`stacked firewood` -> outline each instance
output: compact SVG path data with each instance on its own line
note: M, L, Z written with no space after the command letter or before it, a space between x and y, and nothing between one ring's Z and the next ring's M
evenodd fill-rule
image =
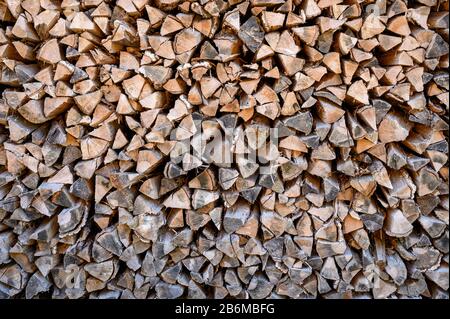
M75 0L0 0L0 298L448 298L449 272L448 118L449 114L449 1L441 0Z

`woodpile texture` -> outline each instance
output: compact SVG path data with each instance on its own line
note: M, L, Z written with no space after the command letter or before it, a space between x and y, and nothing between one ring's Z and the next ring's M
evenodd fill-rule
M449 112L449 0L187 0L0 0L0 298L448 298L449 274L448 116Z

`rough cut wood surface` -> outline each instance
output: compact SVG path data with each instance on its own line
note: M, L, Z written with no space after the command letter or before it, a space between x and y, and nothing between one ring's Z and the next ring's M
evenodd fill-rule
M449 268L448 122L449 118L449 0L187 0L0 0L0 293L2 298L448 298Z

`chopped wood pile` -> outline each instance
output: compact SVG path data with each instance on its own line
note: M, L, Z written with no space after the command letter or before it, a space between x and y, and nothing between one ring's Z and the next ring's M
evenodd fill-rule
M448 298L449 278L449 168L448 164L449 76L449 1L443 0L116 0L0 0L0 298Z

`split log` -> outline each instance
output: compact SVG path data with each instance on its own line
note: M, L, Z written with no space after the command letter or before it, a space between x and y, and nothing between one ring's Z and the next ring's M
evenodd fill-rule
M0 298L141 298L378 298L448 298L449 171L448 162L449 78L448 1L239 0L227 1L130 0L40 1L0 1Z

